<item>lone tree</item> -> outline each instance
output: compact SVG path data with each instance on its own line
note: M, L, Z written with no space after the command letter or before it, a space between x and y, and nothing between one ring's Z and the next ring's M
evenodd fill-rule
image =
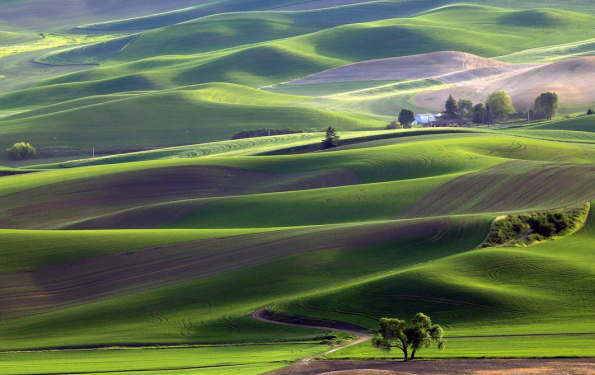
M539 118L545 118L550 119L556 115L558 110L558 94L551 92L546 92L541 94L536 99L534 104L534 108Z
M443 337L443 330L440 325L432 324L430 317L422 313L417 313L411 322L411 326L407 326L406 322L402 320L390 318L382 318L379 322L379 326L378 335L373 338L372 345L377 348L386 352L390 352L393 347L399 349L403 352L405 361L411 360L415 359L415 353L422 349L431 347L433 341L437 342L439 349L443 350L447 341ZM407 354L411 348L411 357Z
M506 117L517 112L513 105L510 96L504 91L496 91L489 95L486 104L490 106L491 112L493 119L498 120Z
M589 108L586 114L588 115L592 115L595 114L595 111L591 108Z
M324 140L322 141L324 150L325 149L329 149L330 148L337 147L339 143L340 139L340 138L337 134L335 129L332 127L328 127L326 130L326 135Z
M398 117L398 121L403 127L410 128L412 123L415 121L415 116L413 111L409 109L402 109Z
M28 143L24 142L15 143L11 148L7 149L7 154L10 160L22 160L35 157L37 156L37 151L33 146Z
M445 108L444 117L450 119L454 119L459 118L459 109L456 101L452 95L452 93L447 100L445 104Z

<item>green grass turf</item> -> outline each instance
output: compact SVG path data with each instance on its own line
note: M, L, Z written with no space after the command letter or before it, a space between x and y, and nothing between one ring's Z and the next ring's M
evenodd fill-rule
M418 217L442 215L492 213L523 213L563 208L571 206L579 202L592 199L595 195L595 189L590 188L595 182L592 176L592 168L589 164L547 163L520 160L501 164L474 173L470 173L448 182L423 197L417 202L405 210L400 217Z
M176 230L158 231L150 230L108 231L40 231L0 230L4 245L0 251L0 272L35 269L113 253L125 252L155 246L219 237L226 237L268 231L264 229L252 230L242 229L235 229L231 230Z
M198 215L192 218L197 226L228 227L252 225L269 226L344 223L339 225L323 225L265 233L260 229L244 233L234 228L227 231L162 231L52 232L4 231L11 242L0 277L7 277L9 271L24 270L36 281L20 293L55 293L53 288L40 282L51 269L61 275L69 262L83 259L100 270L102 257L112 257L122 262L135 258L129 275L117 274L97 279L96 289L108 282L114 283L108 294L88 295L89 300L67 299L57 310L44 296L35 303L50 303L45 313L0 321L1 349L14 349L106 345L206 343L289 339L314 334L314 330L274 326L252 320L248 315L254 309L272 304L279 310L304 315L334 319L374 329L380 316L406 317L423 310L446 327L450 336L478 335L594 332L591 315L593 267L589 244L595 232L595 219L591 216L586 228L569 237L527 248L507 248L472 250L484 240L494 215L491 207L483 215L456 215L427 219L375 222L400 211L457 174L473 172L454 194L463 210L442 213L438 208L429 215L475 212L464 207L491 203L488 196L475 196L472 177L480 173L493 174L504 182L519 180L515 176L553 168L584 171L577 175L586 178L591 174L582 170L595 160L595 151L579 145L491 134L418 136L405 142L390 139L391 144L300 155L285 156L184 158L53 170L0 179L0 195L18 203L16 191L26 195L29 188L42 187L49 195L77 197L59 189L70 184L83 190L92 203L96 194L84 187L85 180L97 176L106 186L123 176L135 181L146 173L173 171L181 167L229 166L271 172L302 172L349 168L360 185L286 193L225 198L209 214L212 223ZM177 278L183 267L167 274L167 265L148 283L137 281L133 274L143 266L143 251L125 254L140 247L178 242L197 238L190 247L166 247L150 250L164 255L159 261L183 256L186 263L208 261L207 254L228 252L230 244L239 248L229 263L221 262L209 277L186 280ZM525 184L514 194L540 197L529 201L532 207L548 208L566 199L572 204L594 184L574 184L575 190L550 187L536 190ZM444 356L478 357L477 341L469 340ZM12 314L34 310L35 306L16 308L13 296L0 312ZM527 339L527 347L519 356L545 355L542 347ZM495 343L487 348L488 356L515 356ZM60 298L68 296L72 288L64 286ZM506 173L494 174L496 168L505 168ZM15 282L23 282L23 276L15 274ZM299 245L296 253L283 253ZM226 219L224 210L235 212ZM83 218L88 208L78 210Z
M395 217L409 206L438 185L454 178L456 175L445 175L440 177L371 184L293 192L256 195L245 197L236 197L215 201L188 214L168 225L169 228L218 228L265 227L315 225L363 221L387 220ZM237 214L232 217L225 213L236 210Z
M131 35L112 39L107 41L93 43L83 46L74 47L66 49L62 49L45 54L35 59L36 62L52 65L66 65L89 64L100 64L114 57L127 47L138 35Z
M534 48L556 44L576 42L595 36L592 16L556 10L511 11L485 7L459 5L444 8L413 18L388 20L339 26L318 32L277 41L235 47L225 50L196 54L189 47L185 47L189 52L182 56L148 57L133 53L135 41L108 66L46 81L44 85L72 82L96 81L125 75L132 71L136 74L145 72L169 87L183 84L223 81L258 86L282 82L353 62L373 59L447 50L457 50L492 57ZM176 46L166 38L162 44ZM137 63L120 64L137 60ZM395 45L395 38L402 42ZM518 20L532 20L522 23Z
M0 196L51 184L120 173L159 168L170 168L175 166L216 165L273 172L300 172L321 170L331 168L348 168L354 171L360 183L383 182L399 179L419 178L468 171L474 171L507 161L507 159L488 155L499 150L504 153L506 149L515 139L510 137L491 137L484 142L481 134L465 140L460 146L458 138L445 141L438 139L428 144L430 148L416 142L384 148L360 149L342 152L330 152L300 155L255 157L240 157L184 158L146 161L61 170L54 170L27 176L14 176L0 180ZM548 160L555 156L561 161L582 161L579 157L584 153L583 149L577 146L558 145L536 140L528 140L536 147L526 148L514 156L518 158L533 160ZM459 151L462 146L468 147L467 153ZM548 147L552 147L555 153L548 153ZM393 148L399 150L396 159ZM442 149L443 143L452 147ZM482 157L475 155L480 153L489 154ZM584 159L585 163L591 159Z
M444 5L463 3L486 5L484 0L457 1L423 0L405 0L390 2L371 2L320 9L286 12L278 11L265 13L271 17L283 17L297 23L323 23L333 25L362 22L376 21L381 19L401 17L409 17ZM147 16L116 21L85 25L81 27L96 30L111 31L116 30L136 30L162 27L196 19L209 14L208 6L198 6ZM550 0L546 1L525 1L521 3L509 0L491 1L489 5L498 7L519 9L540 7L557 8L590 14L594 13L590 4L587 0L582 0L562 3ZM222 17L218 22L225 21L226 14L219 14L208 18ZM269 7L274 9L278 3Z
M423 80L418 80L395 83L356 90L345 91L341 93L322 96L300 104L316 108L344 112L364 113L377 116L388 121L394 121L401 109L405 108L410 109L417 113L428 111L412 102L413 97L423 92L447 88L450 86L436 79L425 79ZM308 91L304 90L304 94Z
M45 114L31 113L31 118L22 114L12 121L9 117L0 123L0 133L7 145L26 139L37 147L60 145L65 146L153 146L157 145L166 146L229 139L237 131L264 128L293 128L319 130L326 126L332 126L340 130L382 129L385 123L369 119L357 114L346 114L309 108L283 106L283 103L304 101L303 97L290 96L268 93L236 85L224 84L210 84L181 90L152 93L128 98L107 96L104 103L92 104L87 101L77 101L49 109L56 112ZM76 97L76 92L64 91L70 97ZM14 99L17 94L8 94L8 100ZM68 105L83 105L69 110ZM47 100L41 95L40 100Z
M504 130L505 134L509 134L517 136L547 140L564 142L568 142L586 144L590 144L595 143L595 136L594 132L586 131L564 130L532 128L528 128L526 129L516 129Z
M262 90L276 93L294 95L317 97L321 97L366 89L375 88L381 86L398 83L398 81L355 81L351 82L339 82L315 84L281 84L268 86L261 88Z
M578 118L568 119L564 119L543 123L545 124L540 124L523 128L523 130L535 130L539 131L546 130L561 130L575 132L595 132L595 117L591 116L583 116Z
M78 351L6 353L0 353L0 357L3 363L0 374L21 375L67 373L101 374L116 372L120 374L132 374L140 372L144 374L205 374L212 375L235 374L258 374L285 366L292 361L324 351L329 346L313 343L281 343L270 345L207 346L186 348L157 348L135 349L89 350Z
M527 248L501 248L470 251L415 266L355 287L345 288L318 296L276 305L282 311L304 315L344 321L374 328L376 319L382 316L409 317L419 311L423 311L445 326L449 335L460 336L545 333L592 333L595 327L592 323L590 311L592 287L589 282L593 277L593 258L588 244L592 239L595 227L595 219L591 215L585 228L573 236ZM514 356L515 352L511 350L509 355Z
M510 63L523 63L527 62L542 63L551 63L580 57L591 56L595 54L595 39L588 39L582 41L538 48L530 49L498 57L498 60Z
M277 83L348 63L367 59L397 56L448 49L460 50L487 56L496 56L529 48L584 40L592 30L593 16L554 10L510 11L500 9L463 5L444 8L408 19L396 19L341 26L297 37L263 43L241 45L215 51L202 53L183 43L179 46L170 41L181 36L177 28L192 27L184 25L153 31L158 34L143 41L143 34L134 40L110 65L49 80L33 88L1 96L0 110L9 111L30 109L88 96L107 95L116 93L160 90L196 83L217 81L234 82L255 86ZM148 125L162 123L166 119L174 119L181 129L166 134L145 128L140 132L145 139L125 139L119 136L118 145L179 145L188 140L185 133L192 124L194 108L216 114L208 124L195 124L203 132L192 140L201 142L224 139L232 133L222 134L220 123L235 124L246 118L252 118L249 108L210 107L215 103L196 103L196 98L180 97L172 92L162 92L152 95L140 96L124 103L113 101L97 107L92 106L25 119L23 113L18 120L5 122L1 127L4 138L9 140L25 138L40 145L56 138L61 145L73 145L75 141L71 135L74 129L105 145L116 144L112 132L136 122ZM416 82L375 89L337 94L331 98L314 99L312 106L371 114L387 121L400 107L411 106L410 98L418 91L438 87L427 82L420 86ZM318 123L334 124L343 130L369 128L382 125L362 118L285 108L276 105L261 113L264 118L257 120L259 124L267 124L280 117L282 123L300 123L302 127L315 127ZM255 15L252 21L233 20L229 31L216 23L205 23L204 34L217 32L250 36L248 29L259 23L261 15ZM165 50L157 53L177 54L144 58L147 42L158 52L161 44ZM285 31L295 25L279 21L270 25L271 29ZM399 43L396 49L392 41L397 37L410 39L412 43ZM447 20L456 19L459 29L455 30ZM164 108L148 101L172 104ZM120 119L107 129L108 119ZM167 143L156 143L156 139L166 139L171 138ZM529 25L522 23L522 19L534 20ZM99 58L105 49L96 45L99 54ZM77 145L91 146L76 139ZM92 50L85 58L94 59ZM181 54L167 48L180 48ZM154 114L148 108L161 111ZM233 29L238 21L240 29ZM29 133L22 129L35 129ZM135 43L141 43L136 51Z
M4 31L0 31L0 45L3 44L7 44L12 43L21 39L22 37L23 36L15 32Z
M422 262L473 248L485 238L491 218L483 216L396 223L380 223L342 227L313 228L310 237L303 237L299 247L315 246L314 251L281 259L203 279L151 291L126 295L125 288L122 296L39 315L0 322L0 331L5 339L1 348L30 348L90 345L125 345L129 344L218 342L286 339L314 332L310 330L272 325L255 321L246 315L251 311L276 301L320 293L356 284L371 277ZM357 234L375 240L366 246L355 241L338 249L333 243ZM319 249L316 244L323 233L328 242ZM248 259L255 256L242 250L237 256ZM67 326L60 324L65 320L72 322ZM238 285L250 285L250 288L238 288Z
M593 348L595 344L595 335L585 335L583 336L549 336L527 337L498 337L476 338L447 338L447 345L444 351L438 350L435 345L431 348L421 350L415 358L426 359L479 358L524 358L557 357L592 357L595 353ZM388 360L401 360L403 356L401 351L392 351L389 355L374 348L367 342L324 356L328 359Z
M322 132L314 133L301 133L286 135L241 139L167 148L109 156L67 161L58 163L33 165L27 168L42 169L71 168L85 166L113 164L166 159L191 158L213 156L239 156L264 155L276 152L288 152L301 146L319 144L323 136ZM419 137L427 137L423 139L439 139L463 136L475 136L486 131L454 128L448 129L440 129L434 128L416 129L369 131L339 132L342 140L357 143L333 149L332 151L346 149L365 148L398 143L419 141Z
M166 159L49 170L40 173L7 177L0 180L0 192L3 216L0 221L5 228L37 229L74 228L78 229L191 228L226 228L295 226L381 220L397 217L424 217L440 215L538 211L569 206L595 195L589 165L595 158L595 149L576 144L566 144L523 138L464 132L434 136L415 136L405 142L399 139L373 142L370 148L357 148L290 156L233 157L223 156ZM172 184L156 190L151 186L165 179Z

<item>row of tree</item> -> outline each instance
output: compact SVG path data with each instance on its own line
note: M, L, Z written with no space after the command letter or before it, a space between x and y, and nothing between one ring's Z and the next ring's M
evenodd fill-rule
M449 119L463 119L478 124L492 124L496 121L507 117L517 112L513 105L510 96L504 91L497 91L490 94L485 104L483 103L474 104L469 100L465 99L461 99L457 102L451 94L445 104L445 110L442 117Z
M497 91L490 94L485 103L479 103L474 105L470 100L465 99L461 99L457 102L451 94L445 104L445 110L442 117L449 119L463 119L476 124L493 124L495 121L504 119L509 116L517 113L510 97L506 91ZM533 109L529 111L528 116L532 119L550 119L556 116L558 109L558 94L551 92L546 92L539 95L535 100Z

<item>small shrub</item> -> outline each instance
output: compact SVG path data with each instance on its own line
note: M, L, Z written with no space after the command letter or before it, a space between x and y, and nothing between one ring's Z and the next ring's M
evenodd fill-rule
M395 121L392 122L386 126L386 129L389 130L401 129L402 128L401 124Z
M24 142L15 143L11 148L7 149L7 154L10 160L23 160L36 157L37 153L36 149L28 143Z

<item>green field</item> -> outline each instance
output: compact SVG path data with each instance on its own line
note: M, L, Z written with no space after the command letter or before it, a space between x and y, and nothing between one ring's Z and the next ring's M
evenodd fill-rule
M505 64L546 64L583 57L579 66L568 62L569 82L576 82L575 69L590 77L595 50L595 12L590 1L437 0L353 1L251 0L149 0L68 2L53 0L36 3L12 0L0 4L0 165L0 213L0 374L263 374L321 354L323 359L396 360L402 355L374 350L369 340L325 355L330 348L347 344L356 338L340 330L344 323L374 332L381 317L409 319L422 310L445 329L446 350L422 349L420 359L436 359L595 357L595 215L587 212L595 201L595 117L582 115L592 103L561 97L560 112L552 121L524 123L519 117L495 127L385 129L404 107L423 114L430 110L414 103L415 96L519 70ZM494 247L483 246L505 216L529 214L516 242ZM532 241L548 223L530 220L575 213L577 207L588 207L570 229ZM10 162L5 150L17 142L29 142L38 149L39 158ZM299 133L231 140L241 130L292 129ZM285 325L259 319L261 308L302 323ZM335 127L341 139L337 148L322 149L326 128ZM339 322L332 328L315 328L303 322ZM542 78L540 91L557 90Z

